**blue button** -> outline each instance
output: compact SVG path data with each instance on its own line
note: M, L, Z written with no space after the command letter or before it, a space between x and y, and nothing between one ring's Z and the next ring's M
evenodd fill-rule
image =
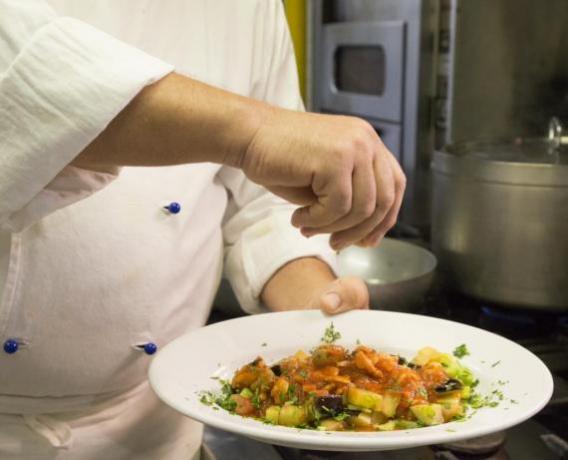
M152 342L145 343L142 347L145 353L149 355L152 355L156 352L158 348L156 344Z
M19 345L17 341L12 339L9 339L4 342L3 347L4 351L9 354L13 354L18 351Z
M172 214L176 214L180 212L181 210L181 205L177 202L172 202L168 205L163 207L166 209Z

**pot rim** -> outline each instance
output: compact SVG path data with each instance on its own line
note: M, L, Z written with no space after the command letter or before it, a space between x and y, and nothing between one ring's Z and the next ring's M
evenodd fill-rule
M568 154L564 150L550 154L549 162L505 161L466 155L472 152L482 152L490 146L495 148L502 144L504 148L509 147L514 143L484 142L475 142L465 141L447 145L440 150L435 150L431 166L434 173L457 177L464 179L476 181L531 186L560 187L568 187ZM544 146L549 145L548 141L542 138L525 139L525 144L535 143ZM566 155L567 159L562 158L558 155Z

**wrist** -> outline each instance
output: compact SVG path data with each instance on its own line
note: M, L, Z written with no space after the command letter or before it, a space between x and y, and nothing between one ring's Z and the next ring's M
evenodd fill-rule
M227 148L221 162L226 165L241 169L247 164L249 153L257 135L266 119L270 117L275 108L263 102L238 96L231 111L231 117L227 131Z
M316 308L316 301L328 286L336 277L330 267L324 262L314 257L307 257L293 260L280 268L266 284L261 294L261 300L270 310L281 311L293 309L303 309Z

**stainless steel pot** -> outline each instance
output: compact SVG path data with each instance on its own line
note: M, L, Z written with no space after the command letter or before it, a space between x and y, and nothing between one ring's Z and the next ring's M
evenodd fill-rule
M553 139L525 139L510 143L464 143L447 146L444 150L435 152L432 165L433 177L432 246L443 272L454 281L458 289L476 297L509 306L555 310L568 310L568 145L563 145L561 135Z

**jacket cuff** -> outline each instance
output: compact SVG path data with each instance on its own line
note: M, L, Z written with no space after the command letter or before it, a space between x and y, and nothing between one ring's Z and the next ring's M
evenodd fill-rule
M269 280L282 266L295 259L306 257L315 257L328 264L333 271L337 274L336 255L329 245L329 236L320 235L307 239L295 228L290 223L291 212L277 212L247 228L231 250L226 260L225 273L242 308L248 313L259 313L268 311L259 298L263 288Z

